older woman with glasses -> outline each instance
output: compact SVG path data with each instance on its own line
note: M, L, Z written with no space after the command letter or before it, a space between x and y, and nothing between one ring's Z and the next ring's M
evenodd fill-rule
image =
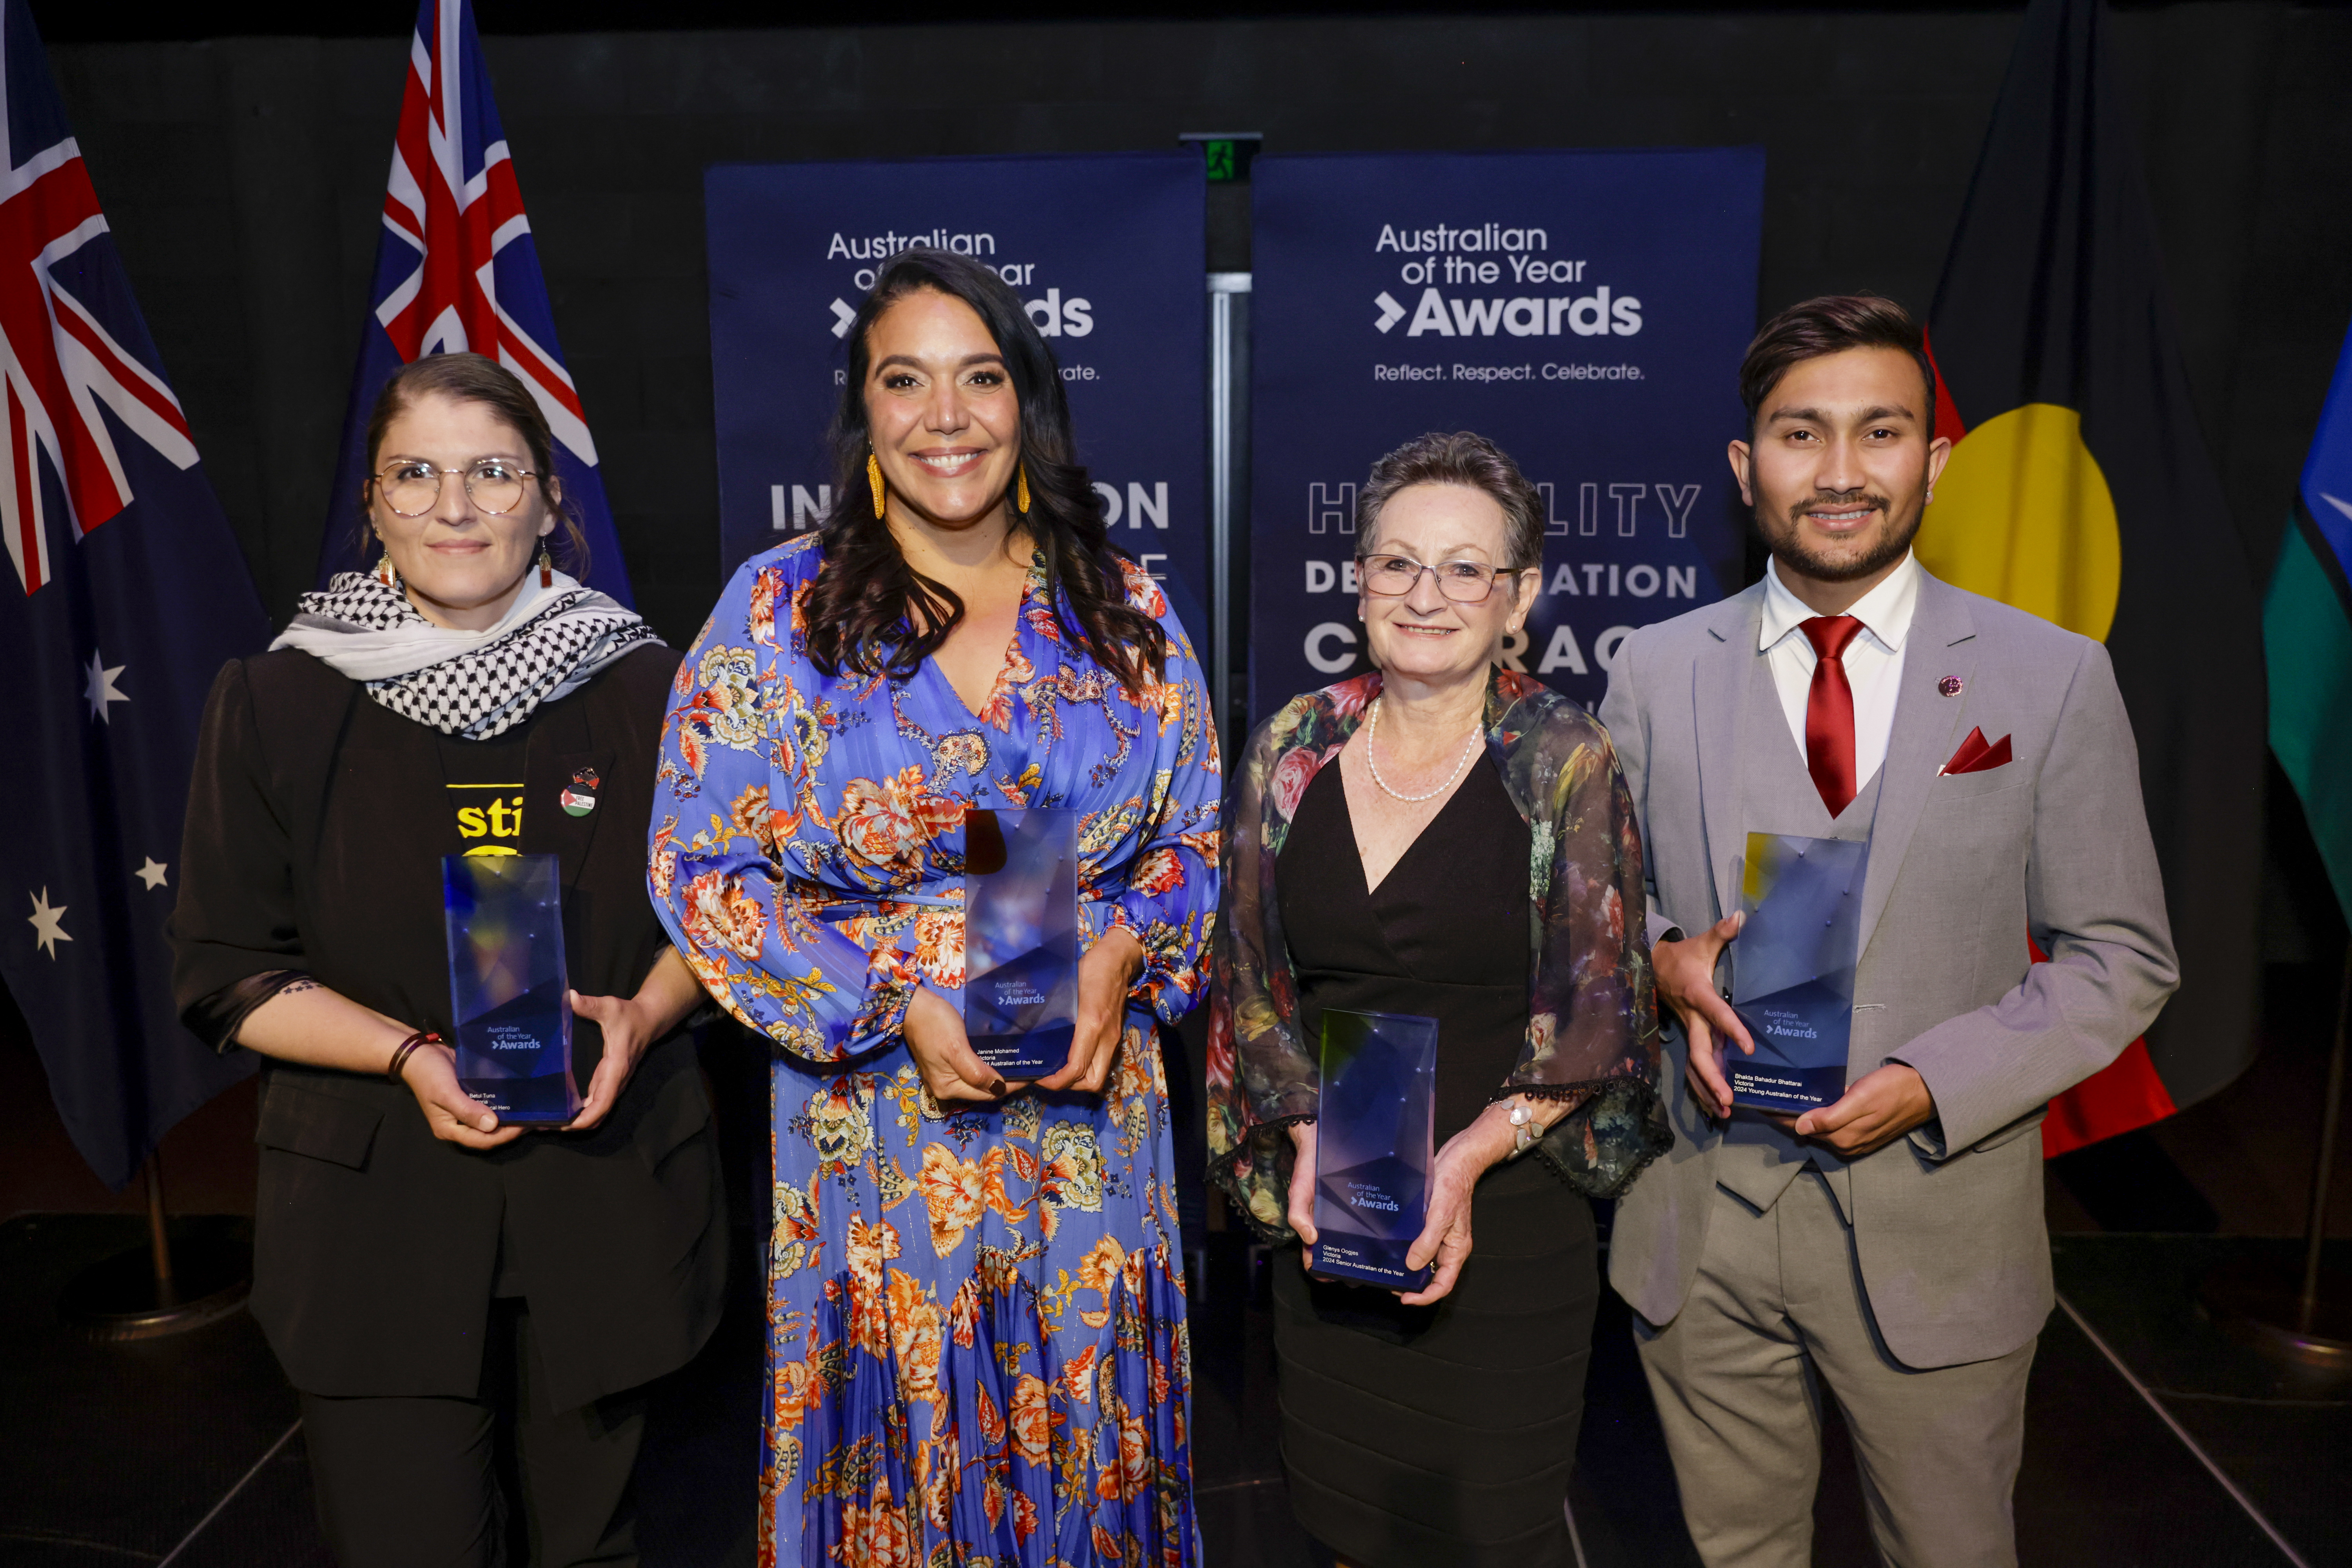
M1358 502L1360 608L1376 672L1294 700L1255 733L1244 756L1224 845L1209 1065L1213 1173L1269 1241L1313 1245L1318 1043L1327 1009L1414 1015L1438 1021L1434 1159L1426 1224L1406 1263L1433 1270L1426 1288L1402 1293L1315 1277L1295 1245L1277 1253L1275 1289L1284 1456L1294 1510L1306 1530L1352 1568L1568 1563L1563 1494L1574 1454L1598 1282L1590 1197L1615 1195L1668 1141L1655 1089L1657 1047L1642 924L1641 839L1607 734L1585 711L1529 678L1497 668L1504 637L1522 627L1540 587L1541 501L1511 459L1482 437L1422 436L1377 462Z
M310 595L271 652L228 664L212 686L190 797L173 934L182 1018L204 1041L263 1056L253 1310L297 1391L323 1531L343 1568L521 1561L551 1564L635 1563L629 1481L646 1419L646 1384L691 1357L719 1317L727 1252L714 1136L692 1037L680 1026L702 994L663 931L644 887L644 839L665 700L678 660L635 615L559 569L549 541L577 571L585 553L552 470L550 427L519 380L484 356L452 353L404 366L381 393L367 436L373 471L358 501L382 562ZM444 919L443 858L556 857L581 1108L565 1127L530 1131L477 1102L457 1077Z

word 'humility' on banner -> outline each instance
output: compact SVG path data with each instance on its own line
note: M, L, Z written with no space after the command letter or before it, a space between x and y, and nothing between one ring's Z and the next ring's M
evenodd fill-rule
M1162 581L1192 636L1206 637L1207 568L1204 383L1206 310L1201 267L1205 240L1201 163L1197 153L714 166L706 177L723 571L817 525L835 505L836 478L824 439L846 377L848 330L882 263L914 245L947 249L991 266L1015 292L1058 359L1080 448L1112 539Z
M1759 149L1724 151L1264 157L1255 164L1252 713L1262 717L1292 696L1368 668L1356 608L1356 492L1375 458L1423 431L1472 429L1498 442L1535 482L1546 510L1542 587L1526 631L1506 646L1507 662L1596 705L1618 643L1635 626L1681 613L1739 587L1742 520L1724 452L1742 428L1735 374L1753 326L1763 168Z

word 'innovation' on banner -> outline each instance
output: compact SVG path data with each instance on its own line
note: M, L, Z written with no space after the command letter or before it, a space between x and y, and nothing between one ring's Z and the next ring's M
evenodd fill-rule
M1154 153L715 166L706 175L714 386L720 488L722 570L814 527L834 508L838 479L824 437L846 381L848 330L883 261L912 245L930 246L971 257L996 270L1019 298L1057 357L1079 447L1113 539L1161 581L1191 635L1205 647L1208 554L1205 515L1205 312L1202 173L1197 152Z

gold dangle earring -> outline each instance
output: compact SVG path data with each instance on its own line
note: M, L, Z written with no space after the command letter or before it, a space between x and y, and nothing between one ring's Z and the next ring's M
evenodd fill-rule
M553 567L551 554L546 541L542 539L537 563L540 584L542 589L552 587Z
M388 587L398 587L398 575L387 548L384 547L373 574L380 583Z
M870 450L866 467L866 473L871 489L874 514L877 521L885 516L887 490L877 455Z
M1025 462L1016 468L1017 510L1025 516L1031 509L1031 497L1025 472Z

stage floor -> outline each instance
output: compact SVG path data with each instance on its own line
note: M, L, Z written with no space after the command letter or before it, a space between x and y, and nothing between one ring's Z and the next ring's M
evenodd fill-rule
M2219 1335L2193 1307L2193 1283L2207 1271L2293 1252L2293 1243L2178 1236L2061 1236L2054 1249L2063 1305L2045 1331L2031 1384L2027 1451L2016 1504L2024 1562L2111 1568L2340 1563L2352 1560L2352 1520L2339 1501L2352 1466L2352 1389L2297 1382ZM58 1323L58 1290L79 1268L141 1242L139 1223L124 1215L30 1215L0 1226L0 1563L45 1568L166 1563L174 1568L331 1568L315 1530L294 1399L254 1324L243 1312L181 1337L131 1345L91 1346ZM1194 1430L1204 1560L1217 1568L1308 1568L1317 1559L1290 1520L1275 1439L1270 1326L1249 1291L1249 1249L1231 1236L1210 1238L1193 1335L1200 1368ZM733 1310L700 1359L661 1388L642 1479L643 1546L647 1568L723 1568L750 1563L760 1356L756 1291L742 1272ZM1588 1568L1693 1564L1651 1405L1632 1353L1623 1307L1604 1294L1570 1512ZM1833 1428L1817 1512L1817 1564L1862 1567L1874 1562L1844 1437Z

